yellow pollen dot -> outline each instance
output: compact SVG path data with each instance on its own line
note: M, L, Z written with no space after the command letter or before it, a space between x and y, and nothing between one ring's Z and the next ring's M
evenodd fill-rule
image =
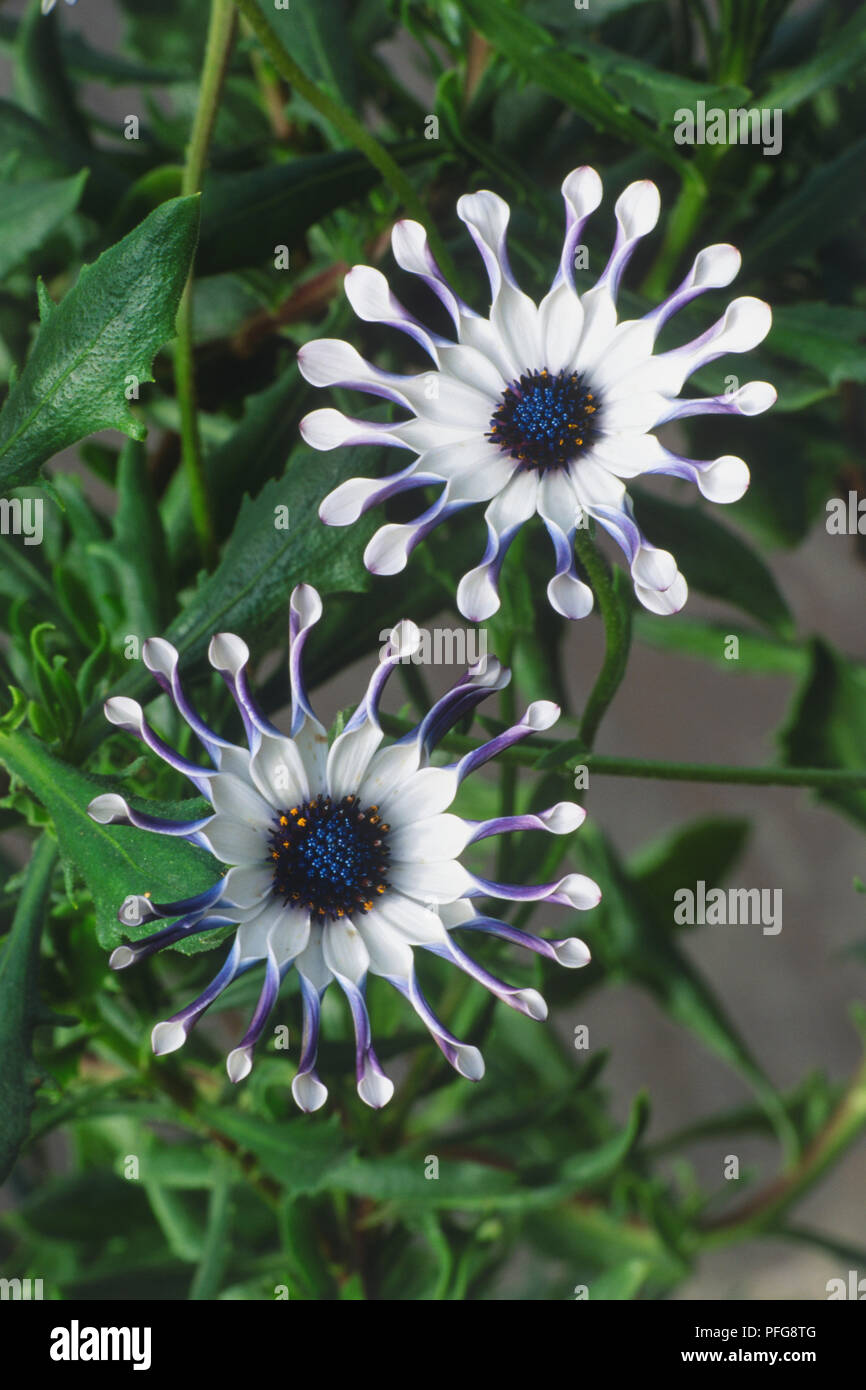
M370 900L363 902L363 906L366 911L369 911L372 907L372 900Z
M377 893L381 894L385 892L385 884L379 884L376 888Z
M298 827L305 827L307 823L307 819L301 816L298 820Z
M279 819L279 823L281 826L285 826L288 824L288 820L285 815L281 815Z
M290 841L286 840L282 842L282 846L285 850L289 848L289 842Z
M581 446L583 442L582 438L577 438L575 442L577 446Z
M290 813L293 817L297 817L299 813L298 807L293 807L295 808L291 808Z

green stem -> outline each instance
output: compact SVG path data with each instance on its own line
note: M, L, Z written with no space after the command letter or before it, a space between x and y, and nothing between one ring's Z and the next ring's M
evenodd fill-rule
M673 781L809 788L828 790L847 790L866 789L866 770L787 767L729 767L721 764L669 763L662 760L621 758L590 755L583 760L591 771L602 775L634 777Z
M624 676L629 653L631 633L631 616L629 607L620 590L618 578L613 578L610 570L597 548L588 530L578 529L575 535L576 550L594 591L605 630L605 655L601 670L588 699L579 726L579 736L587 751L592 748L600 724Z
M807 1149L798 1163L750 1200L736 1212L707 1225L700 1237L703 1248L731 1243L768 1230L809 1189L817 1183L828 1169L858 1136L866 1124L866 1061L857 1071L840 1103L828 1122Z
M358 150L365 156L397 194L405 208L419 221L427 225L427 210L410 182L387 150L352 113L337 102L321 87L306 75L286 49L255 0L233 0L250 26L279 74L296 91ZM447 250L435 229L427 226L428 238L444 274L450 279L456 278L454 268Z
M707 182L694 166L690 166L668 220L662 245L641 287L641 293L651 300L659 300L664 297L679 259L690 241L702 218L708 192ZM724 147L715 146L712 153Z
M174 355L176 386L180 417L182 463L189 491L192 518L205 564L210 567L215 561L217 549L212 509L204 469L197 411L193 343L192 270L182 297L177 318L177 335ZM234 39L236 15L231 0L212 0L197 106L183 173L181 191L185 196L200 193L208 150Z
M833 769L809 767L731 767L720 764L685 763L590 754L582 755L582 746L576 746L572 756L579 759L594 773L605 775L689 782L811 788L821 790L866 790L866 769ZM537 764L540 753L553 752L568 746L551 739L533 737L529 742L503 750L496 760L531 766ZM452 733L443 738L441 746L444 751L462 754L478 747L475 736ZM387 733L399 737L411 730L413 723L384 713L380 720ZM562 766L563 775L571 776L573 768ZM501 732L501 725L490 722L495 732Z

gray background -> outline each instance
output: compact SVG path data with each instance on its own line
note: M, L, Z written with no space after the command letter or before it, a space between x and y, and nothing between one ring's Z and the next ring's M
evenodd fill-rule
M703 927L688 937L688 949L774 1083L784 1089L815 1068L841 1080L855 1069L861 1053L846 1007L863 993L863 968L841 954L852 941L864 939L864 899L852 890L854 875L866 876L866 846L860 833L798 790L666 784L595 776L585 804L624 853L691 817L722 813L752 816L755 830L735 877L741 886L783 888L785 925L778 937L765 936L756 928ZM743 764L765 763L775 759L773 737L794 690L790 679L760 677L710 668L636 645L627 676L601 731L597 753ZM557 1025L570 1037L575 1022L588 1023L592 1047L612 1049L606 1076L622 1118L636 1090L646 1086L653 1099L653 1137L751 1097L742 1082L693 1039L663 1017L649 998L632 988L604 989ZM822 527L795 553L773 556L771 566L803 633L819 631L844 651L864 658L863 607L866 579L850 538L828 536ZM778 1241L757 1241L704 1257L698 1272L677 1295L687 1299L823 1299L827 1278L847 1275L846 1268L830 1256ZM796 1221L866 1246L866 1142L860 1142L796 1211ZM689 1151L703 1180L716 1185L728 1151L769 1180L779 1155L773 1143L738 1138L734 1143L707 1142ZM601 625L592 619L573 626L569 680L573 707L580 709L599 667L602 651ZM61 1L62 19L104 49L118 41L117 15L108 0L83 0L71 11ZM318 695L321 711L337 710L354 698L369 669L366 660ZM100 88L86 95L110 121L144 109L134 93ZM725 611L692 596L687 612L693 617ZM2 62L0 88L9 90L9 64ZM727 631L737 632L736 619L726 617ZM18 14L24 6L14 2L4 12ZM410 55L388 53L402 66ZM484 537L479 513L479 550Z

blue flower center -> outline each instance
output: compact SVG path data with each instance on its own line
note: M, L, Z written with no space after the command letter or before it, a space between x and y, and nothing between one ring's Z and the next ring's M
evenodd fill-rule
M320 918L332 920L353 914L369 912L374 902L388 887L386 875L388 857L387 834L390 827L382 821L375 804L363 809L357 797L349 795L337 803L322 794L313 800L280 813L270 834L270 853L273 864L273 891L283 897L287 905L307 909Z
M555 375L544 369L538 372L526 373L506 389L492 417L487 437L524 466L541 471L564 467L593 443L597 433L597 402L592 392L586 387L578 373L561 371Z

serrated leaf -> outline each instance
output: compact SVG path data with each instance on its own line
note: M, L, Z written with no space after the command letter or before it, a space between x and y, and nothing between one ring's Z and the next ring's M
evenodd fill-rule
M219 867L208 853L173 838L125 827L100 826L87 815L87 806L93 797L109 789L104 779L95 780L58 758L40 742L22 731L1 731L0 736L0 761L8 772L19 778L50 814L70 877L82 879L95 903L97 937L102 947L111 948L125 936L147 935L150 927L121 927L116 914L127 894L151 892L158 902L184 899L214 883ZM194 803L198 811L149 801L146 808L155 814L187 818L192 814L201 814L200 803ZM214 944L213 936L204 943L208 948Z
M128 375L150 382L153 357L174 332L174 319L195 247L198 222L198 198L181 198L161 205L136 229L83 270L75 286L42 323L32 353L0 416L0 489L34 480L42 463L62 449L99 430L112 427L140 440L147 431L131 412L125 393Z
M56 857L55 845L47 834L43 834L32 854L20 894L11 930L0 956L0 1052L3 1062L0 1072L0 1185L4 1182L27 1135L35 1091L31 1060L32 1032L38 1021L37 975L41 932L49 901L51 879Z

